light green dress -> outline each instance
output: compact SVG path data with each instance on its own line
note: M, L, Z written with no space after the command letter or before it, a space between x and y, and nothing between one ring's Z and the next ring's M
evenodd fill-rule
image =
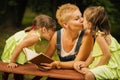
M95 67L95 66L99 61L103 55L103 54L97 42L95 42L93 49L92 55L95 59L91 65L89 67L92 69L89 71L93 72L94 76L95 74L96 80L107 80L105 79L109 80L107 79L112 80L116 80L116 79L120 80L120 45L114 37L111 37L111 44L109 45L109 49L111 53L111 57L109 61L106 65L98 66L100 67Z
M17 45L23 40L26 35L25 31L23 30L21 31L20 31L15 34L6 40L6 44L4 48L4 50L2 54L1 58L3 62L9 63L14 50ZM23 51L22 50L18 57L16 61L17 63L22 64L26 63L27 61L27 59ZM30 49L34 51L35 51L35 45L31 45L33 46L27 47ZM40 39L40 35L39 37L38 33L36 33L38 36Z

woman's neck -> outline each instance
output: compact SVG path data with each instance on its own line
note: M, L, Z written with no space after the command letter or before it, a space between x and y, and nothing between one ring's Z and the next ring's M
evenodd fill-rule
M72 40L76 40L79 34L79 31L75 31L65 30L65 28L63 32L64 36L67 36L67 38Z

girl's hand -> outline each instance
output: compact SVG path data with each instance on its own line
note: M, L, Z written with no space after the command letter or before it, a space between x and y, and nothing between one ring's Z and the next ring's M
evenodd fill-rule
M73 66L75 70L81 73L83 73L82 70L82 68L86 67L86 66L85 62L81 61L75 61Z
M89 68L81 68L81 73L83 74L87 74L89 71L90 73Z
M15 68L19 65L18 64L14 63L10 63L6 66L9 68Z

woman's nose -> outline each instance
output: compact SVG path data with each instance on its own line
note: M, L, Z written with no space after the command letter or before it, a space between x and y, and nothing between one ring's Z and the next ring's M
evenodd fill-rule
M83 22L84 20L85 19L81 18L80 22Z

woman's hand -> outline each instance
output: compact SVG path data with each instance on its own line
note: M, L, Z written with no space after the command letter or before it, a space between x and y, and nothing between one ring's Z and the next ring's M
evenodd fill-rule
M18 67L18 64L14 63L10 63L6 66L9 68L14 68Z
M41 67L40 65L40 71L41 69L44 70L49 70L57 67L58 63L58 61L55 61L49 64L50 63L40 63Z
M85 62L81 61L75 61L73 66L75 70L81 73L83 73L82 70L82 68L85 68L86 66Z

